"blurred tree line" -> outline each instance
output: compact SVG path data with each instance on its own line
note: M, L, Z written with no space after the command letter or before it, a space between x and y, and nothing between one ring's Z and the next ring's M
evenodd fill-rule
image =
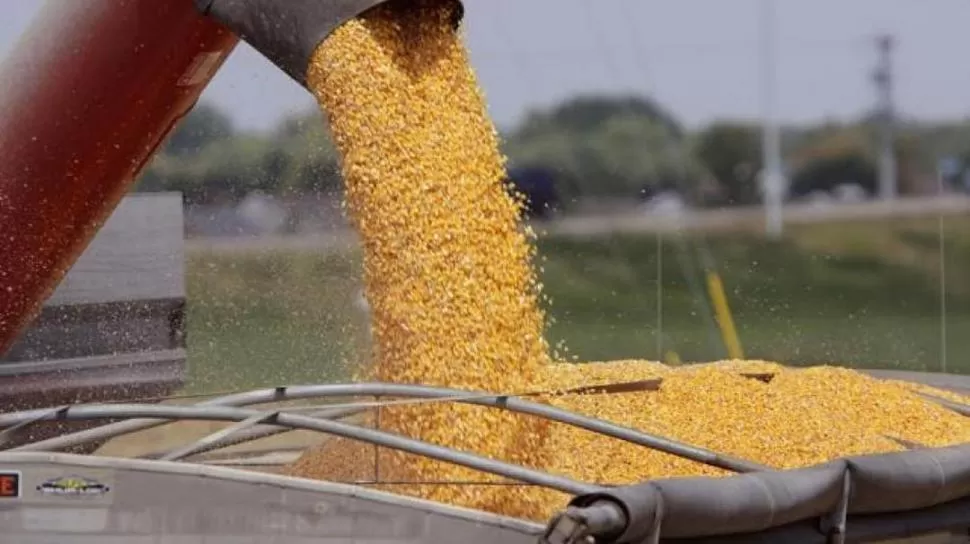
M323 117L315 113L284 118L270 133L261 134L236 130L229 115L211 104L203 103L195 107L180 123L160 150L139 181L138 190L147 191L173 190L182 192L187 202L203 204L238 200L252 191L261 191L267 194L284 196L311 193L325 193L339 190L341 182L337 154L333 146Z
M695 203L703 205L749 205L760 201L761 139L758 121L719 121L695 131L688 130L669 112L649 98L636 96L579 96L542 111L530 112L521 123L504 134L503 145L512 167L543 168L555 173L558 191L565 202L585 197L636 197L674 189ZM284 119L269 133L251 133L234 128L231 118L212 103L201 103L184 118L142 177L137 188L144 191L180 190L189 203L232 202L255 190L282 196L339 192L341 185L338 157L328 135L325 119L317 111ZM838 184L855 183L873 194L877 187L876 147L878 128L870 119L864 117L854 123L823 123L817 126L787 128L783 131L784 151L791 195L802 196L817 191L832 191ZM970 121L962 120L944 124L900 123L896 151L901 192L911 194L934 190L936 162L941 157L955 157L970 165Z

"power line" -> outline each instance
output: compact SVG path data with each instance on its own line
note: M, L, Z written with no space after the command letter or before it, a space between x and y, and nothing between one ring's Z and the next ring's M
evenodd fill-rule
M698 256L703 263L704 273L715 274L714 260L707 244L702 236L687 237L683 232L675 235L674 244L678 262L692 296L692 303L701 315L709 317L708 322L711 326L708 330L711 334L712 346L718 346L718 321L713 307L705 294L695 261ZM634 24L635 16L629 11L627 3L621 3L630 43L628 50L632 52L636 64L645 78L644 89L649 96L654 94L653 82L648 76L650 63L646 61L644 52L651 49L642 42ZM656 341L658 354L657 359L661 361L667 358L664 344L663 269L663 258L665 247L663 233L659 230L656 235L657 267L656 273L657 319ZM683 141L675 141L670 133L665 131L663 137L665 141L665 152L674 155L681 174L678 184L685 193L690 192L683 185L688 176L687 155Z
M700 54L739 55L749 55L760 48L760 41L756 40L735 41L697 42L651 43L641 40L637 40L640 49L649 51L654 54L691 56ZM778 46L788 52L815 52L829 54L843 54L848 50L866 51L871 45L872 38L868 35L842 40L782 39L776 40ZM591 18L586 21L591 24L590 32L599 46L594 51L587 47L559 47L555 48L539 47L529 47L530 53L545 55L597 55L604 50L608 50L605 38ZM480 51L501 52L501 48L481 48ZM628 25L633 23L629 21L623 22ZM606 60L612 63L612 58Z

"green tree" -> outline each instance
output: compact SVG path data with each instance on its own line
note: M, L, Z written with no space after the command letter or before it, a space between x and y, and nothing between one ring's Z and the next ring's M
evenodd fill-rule
M270 134L232 132L227 118L214 109L207 107L190 114L167 145L151 164L140 181L139 190L173 190L182 192L188 202L202 203L225 199L238 199L250 191L259 190L274 195L331 192L341 188L338 158L322 116L316 112L284 118Z
M875 165L869 156L856 150L847 149L842 152L817 158L805 164L794 173L791 180L791 191L794 196L803 196L815 191L831 191L841 184L850 183L858 184L870 194L874 194L877 190L877 173Z
M639 96L592 96L586 95L566 100L548 111L534 112L528 116L519 131L524 138L543 131L552 123L562 130L577 133L586 133L594 131L605 121L618 116L622 117L629 116L648 119L661 125L675 138L683 138L684 130L673 116L650 98Z
M317 110L307 114L288 117L280 122L272 137L277 144L277 153L287 156L286 166L280 170L280 189L286 192L317 194L338 191L342 188L342 178L340 174L339 157L333 144L325 118Z
M793 178L792 192L796 195L803 195L813 191L829 191L840 183L856 182L872 194L878 193L878 156L879 126L869 118L859 122L842 125L828 125L808 130L801 147L793 153L792 163L796 174ZM898 189L900 194L916 194L935 190L935 182L931 174L935 161L932 153L928 152L918 131L902 123L897 130L894 151L897 165Z
M546 111L532 112L518 129L510 134L505 144L505 150L514 166L538 166L555 170L559 177L560 193L567 198L582 196L635 196L643 187L684 184L686 179L698 170L684 151L681 126L659 106L647 98L635 97L577 97Z
M758 128L752 124L725 121L714 123L698 134L694 142L693 151L697 159L716 180L724 203L732 205L742 205L756 203L759 199L758 174L762 168L761 147Z
M231 118L215 105L207 102L200 102L178 123L162 149L162 153L175 156L188 156L200 153L210 143L231 137L235 132Z
M233 137L212 141L200 152L187 157L177 155L163 154L155 159L150 170L150 175L164 181L164 189L182 192L188 202L201 203L227 199L232 200L240 198L250 191L258 189L271 193L277 192L276 181L267 175L268 141L264 138L248 135L238 135Z
M134 191L180 191L187 195L199 193L201 184L185 170L187 163L203 155L207 147L211 144L231 138L236 134L231 118L215 105L207 102L200 102L180 120L159 148L156 155L143 172L134 187Z

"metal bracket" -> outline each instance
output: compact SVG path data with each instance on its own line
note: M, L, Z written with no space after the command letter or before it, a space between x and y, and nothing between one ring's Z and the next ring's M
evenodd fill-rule
M552 519L542 537L541 544L573 544L599 542L608 543L623 535L628 528L629 518L620 505L610 500L599 500L587 506L570 506L563 512L558 514ZM659 523L655 523L654 532L659 533Z
M842 494L836 508L829 516L823 517L820 521L820 529L822 533L826 535L828 544L844 544L846 539L848 507L849 498L851 490L851 470L847 465L843 478Z
M658 493L658 499L656 505L655 513L653 523L649 534L642 544L659 544L660 541L662 520L664 515L664 503L662 494Z
M564 512L557 514L551 521L539 540L539 544L585 544L594 542L581 511L571 506Z

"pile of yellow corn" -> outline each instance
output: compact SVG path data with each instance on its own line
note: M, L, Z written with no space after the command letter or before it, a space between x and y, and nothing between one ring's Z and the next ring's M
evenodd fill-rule
M461 40L452 25L454 3L444 0L389 2L342 26L317 49L307 79L328 119L342 157L349 212L361 235L365 258L365 290L372 309L376 350L372 377L389 382L431 384L491 392L559 391L573 387L662 377L660 390L618 394L549 395L538 400L781 469L812 464L845 455L903 449L899 439L932 447L970 440L970 421L923 399L908 385L876 381L853 371L824 367L794 371L772 363L734 362L674 368L642 361L574 365L551 362L543 335L543 316L536 302L540 292L532 266L533 244L518 223L521 205L500 185L505 171L496 136ZM440 404L382 408L377 422L382 429L591 482L620 483L674 475L722 475L724 471L580 430L491 409ZM504 484L497 478L421 458L376 449L335 438L289 467L290 474L345 481L380 479L385 489L516 516L543 519L566 500L560 493ZM741 376L750 372L772 373L775 377L768 383ZM438 481L452 484L401 484Z
M970 420L917 394L928 393L970 404L970 398L905 382L882 381L848 369L824 366L803 369L787 368L773 363L737 361L677 367L646 361L625 361L612 363L549 364L534 388L548 390L661 378L660 390L610 394L602 393L548 395L540 400L566 409L780 469L807 466L848 455L901 451L912 445L935 447L970 442ZM383 461L375 473L373 447L335 439L306 455L290 468L291 474L343 481L389 481L395 484L380 486L390 491L432 498L443 489L462 489L466 493L452 503L535 519L544 519L563 506L568 498L556 492L526 487L499 487L504 503L484 499L495 487L467 485L398 485L414 477ZM550 454L537 468L587 482L618 484L672 476L724 476L727 471L561 424L552 424L544 444ZM428 471L418 481L450 480L444 475ZM466 447L459 435L440 443ZM474 449L491 457L503 458L487 446ZM768 384L750 374L772 374ZM463 422L462 428L478 425L474 419ZM421 458L408 458L409 462L423 467Z

